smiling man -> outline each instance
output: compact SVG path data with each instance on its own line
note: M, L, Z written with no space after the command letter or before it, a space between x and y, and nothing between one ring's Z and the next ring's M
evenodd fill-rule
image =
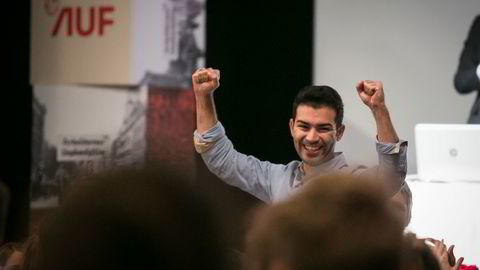
M308 86L299 91L293 103L293 110L289 125L295 148L301 161L294 160L287 164L274 164L267 161L261 161L254 157L245 155L235 150L231 141L227 138L223 127L217 118L213 96L214 91L219 87L220 75L219 70L201 68L192 75L193 88L196 100L197 129L194 133L194 141L197 152L201 154L204 161L209 169L222 180L247 192L268 203L280 201L285 199L303 185L307 179L314 175L340 172L354 174L371 174L387 181L388 193L393 194L400 189L407 171L407 162L406 158L407 142L399 140L392 123L384 100L383 85L380 81L360 81L355 85L360 98L372 111L377 127L377 140L376 147L379 158L379 165L368 169L363 166L348 166L343 153L335 152L335 143L341 139L345 129L343 122L343 103L341 98L335 90L328 86Z

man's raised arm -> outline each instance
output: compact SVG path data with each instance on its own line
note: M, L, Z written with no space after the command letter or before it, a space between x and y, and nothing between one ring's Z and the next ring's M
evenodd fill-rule
M385 103L383 88L383 83L379 81L364 80L357 83L356 86L357 92L364 104L370 108L374 116L377 128L377 152L379 156L379 165L375 172L377 176L386 180L387 193L391 195L395 194L402 186L407 172L407 141L400 141L395 130Z
M217 122L217 118L213 96L213 92L219 87L220 71L215 69L209 68L199 68L192 76L192 83L195 96L196 104L196 110L197 132L202 133L208 130L214 126Z

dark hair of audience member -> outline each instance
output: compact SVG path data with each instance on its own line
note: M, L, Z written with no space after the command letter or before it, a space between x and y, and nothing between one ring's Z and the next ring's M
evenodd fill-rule
M426 245L424 239L418 239L415 234L409 233L404 236L403 244L404 244L403 252L402 269L405 270L441 270L437 259L430 248Z
M301 190L286 201L272 206L267 206L260 211L247 238L247 268L256 270L279 269L299 270L310 269L334 270L349 269L363 270L380 269L399 269L401 261L402 234L403 226L390 210L387 197L382 182L361 177L341 176L322 176L311 178Z
M0 269L3 269L7 263L8 259L16 252L22 252L22 244L17 242L10 242L3 244L0 248Z
M22 270L30 270L39 269L41 260L42 253L41 253L38 234L34 233L29 236L29 237L24 243L22 248L24 256L23 261L21 267Z
M27 270L54 270L67 269L72 270L99 269L103 270L114 269L200 269L217 270L224 269L224 248L219 226L214 213L207 200L195 192L189 180L179 174L163 168L162 170L135 170L131 169L91 176L88 180L74 186L57 212L39 228L37 252L38 259L34 260L36 267L32 267Z

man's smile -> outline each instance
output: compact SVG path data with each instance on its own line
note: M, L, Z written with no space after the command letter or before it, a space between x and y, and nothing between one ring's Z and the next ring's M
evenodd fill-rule
M306 150L306 154L310 156L315 156L319 154L321 149L321 145L316 145L302 144L305 150Z

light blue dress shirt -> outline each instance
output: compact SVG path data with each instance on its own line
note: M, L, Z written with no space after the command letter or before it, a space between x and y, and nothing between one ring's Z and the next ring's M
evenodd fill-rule
M194 139L197 152L201 153L202 158L209 170L226 183L241 189L268 203L274 203L285 199L303 185L305 179L301 164L303 162L296 160L292 161L285 165L272 163L267 161L261 161L253 156L243 154L235 150L231 141L227 138L224 127L218 121L215 126L203 133L194 132ZM407 165L406 154L408 145L406 141L400 141L396 143L376 143L376 147L379 157L379 168L385 168L394 172L394 176L387 181L395 181L394 186L401 187L407 172ZM336 172L344 172L354 174L360 174L369 170L364 166L349 167L343 153L336 152L334 158L316 167L317 174L326 174Z

